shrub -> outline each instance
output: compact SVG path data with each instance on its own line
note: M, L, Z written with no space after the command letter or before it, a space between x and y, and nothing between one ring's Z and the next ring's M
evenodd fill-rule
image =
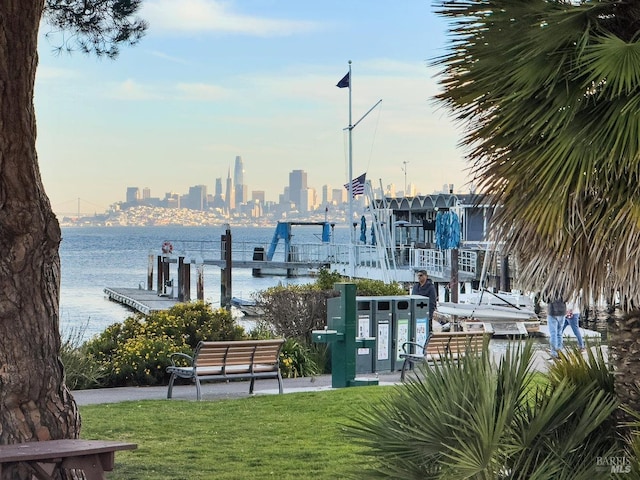
M147 316L140 314L127 318L124 322L111 325L103 332L85 344L86 351L100 363L104 374L104 380L107 386L143 385L151 385L164 383L166 378L165 369L170 364L169 355L175 352L191 354L200 340L237 340L245 337L243 328L235 324L230 312L223 309L212 310L211 306L202 302L176 304L170 310L155 312Z
M326 299L339 294L333 290L323 290L312 284L303 285L277 286L258 292L255 296L256 302L264 311L263 319L271 325L276 335L294 339L305 345L309 345L311 341L311 330L323 328L326 323Z
M378 406L355 416L355 423L346 428L358 443L368 446L377 478L412 478L435 479L470 478L514 479L548 478L571 480L601 478L596 475L596 458L621 457L623 448L612 420L619 403L609 387L612 380L603 378L604 371L611 376L601 355L590 355L588 362L569 355L560 361L558 368L552 367L545 382L535 381L532 372L532 346L530 341L522 347L510 348L497 366L486 349L481 356L466 355L457 362L446 358L433 365L422 365L415 379L399 387ZM560 371L569 374L568 378L558 381Z
M60 358L64 367L65 377L65 385L71 390L92 388L98 386L103 376L101 366L83 345L83 340L86 329L86 325L79 328L73 329L63 338L60 353Z
M319 373L317 364L314 361L309 348L294 339L286 339L282 347L280 353L280 367L282 376L286 378L293 378L317 375Z

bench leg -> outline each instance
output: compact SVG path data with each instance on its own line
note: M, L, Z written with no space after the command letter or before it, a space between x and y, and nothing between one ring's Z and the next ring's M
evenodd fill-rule
M403 383L405 379L405 375L408 363L408 361L405 357L405 359L402 366L400 379Z
M195 379L197 395L197 399L198 401L201 400L201 387L200 382L198 377L196 375Z
M283 394L283 382L282 377L280 371L278 371L278 375L277 375L279 390L279 394Z
M250 381L250 387L249 394L253 394L255 378L253 376Z
M167 398L170 399L172 398L172 390L175 378L175 373L172 373L170 377L168 387Z

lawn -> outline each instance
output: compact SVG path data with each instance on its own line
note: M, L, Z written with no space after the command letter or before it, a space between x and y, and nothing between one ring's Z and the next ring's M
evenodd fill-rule
M240 399L203 402L171 400L128 402L113 404L82 406L82 438L130 441L138 444L138 450L117 453L115 470L107 476L112 480L148 479L161 480L262 479L267 478L290 479L308 479L367 478L368 457L362 455L363 448L346 435L344 427L354 415L393 393L396 387L370 386L326 391L256 396Z

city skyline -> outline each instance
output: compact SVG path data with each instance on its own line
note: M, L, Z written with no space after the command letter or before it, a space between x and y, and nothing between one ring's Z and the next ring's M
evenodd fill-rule
M227 177L216 177L212 184L205 183L189 186L187 191L181 192L174 190L163 192L156 192L148 186L125 186L123 198L113 199L103 211L94 210L88 214L98 214L103 213L119 204L133 204L140 203L157 204L168 200L171 208L189 208L203 210L204 203L196 204L184 203L186 198L194 194L201 200L209 198L207 208L219 208L228 211L237 210L239 205L257 201L262 205L289 202L296 204L296 209L305 211L322 208L326 205L346 204L348 197L347 188L343 185L323 185L319 188L307 182L307 172L300 169L289 172L289 184L282 187L281 191L267 195L264 190L249 188L252 186L236 183L243 180L241 175L238 180L235 167L233 175L229 166ZM394 184L383 185L385 195L393 197L399 195L415 196L449 191L455 185L443 184L440 189L429 192L422 191L410 181L407 185L407 192ZM77 198L72 208L57 213L64 216L77 216L79 212L86 213L86 209L79 209L83 199ZM296 195L290 196L291 190L295 190L297 184L300 191L305 190L313 191L315 201L305 200ZM240 203L237 189L239 185L243 185L245 197ZM380 186L372 184L373 191L380 195ZM236 164L243 165L240 156L236 156ZM226 191L221 188L224 181L227 186ZM461 188L453 189L458 192L463 192ZM229 204L229 198L233 198L233 202ZM219 203L216 203L219 196Z
M140 14L151 24L148 34L137 47L124 48L116 61L87 57L80 53L52 55L59 38L44 24L41 31L35 101L38 126L37 148L43 183L55 212L75 211L80 198L87 206L86 213L108 208L128 185L139 185L155 192L186 191L192 185L205 183L213 192L215 178L225 178L229 167L233 177L235 156L241 156L246 168L242 185L262 192L273 202L286 184L288 172L304 169L318 190L322 185L340 186L349 181L347 148L348 90L335 86L352 65L353 123L357 122L379 99L384 100L353 131L353 176L366 172L373 183L394 184L401 190L406 178L427 193L451 182L461 189L469 180L459 143L460 133L444 111L431 102L438 89L435 69L427 64L442 53L446 44L445 23L425 0L408 0L401 5L361 0L313 2L281 1L145 0Z

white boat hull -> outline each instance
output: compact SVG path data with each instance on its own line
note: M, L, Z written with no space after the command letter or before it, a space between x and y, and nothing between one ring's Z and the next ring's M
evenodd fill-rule
M437 311L440 313L455 316L473 318L479 320L491 320L496 321L500 320L509 321L524 321L536 317L535 311L526 309L519 309L512 307L505 307L494 305L485 305L445 302L438 303Z

